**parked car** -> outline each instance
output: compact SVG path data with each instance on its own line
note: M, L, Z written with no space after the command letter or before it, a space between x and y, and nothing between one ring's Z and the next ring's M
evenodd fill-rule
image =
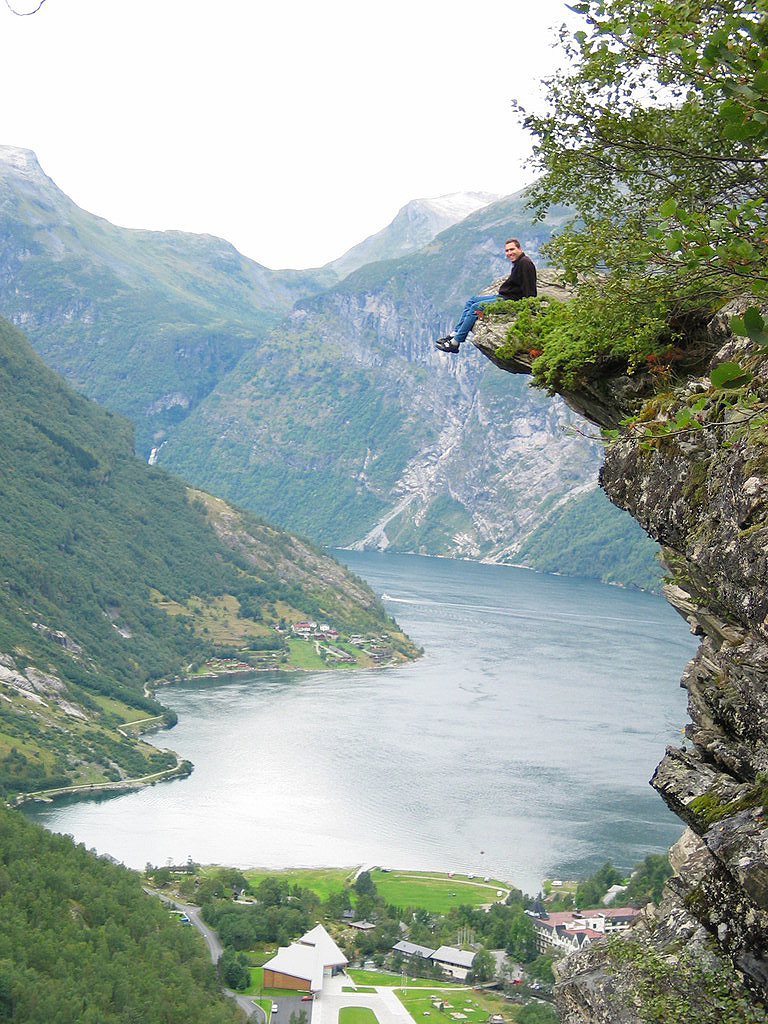
M273 1002L271 1008L272 1015L278 1013L279 1009L279 1007L277 1003Z

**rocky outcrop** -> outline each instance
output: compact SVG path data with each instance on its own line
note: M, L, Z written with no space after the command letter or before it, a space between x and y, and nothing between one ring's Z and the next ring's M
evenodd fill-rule
M557 989L561 1018L567 1022L636 1022L648 1020L763 1020L768 996L768 558L768 354L730 335L727 310L707 324L706 336L695 340L695 359L699 366L670 380L647 370L629 377L621 365L591 366L565 400L600 427L611 427L627 417L637 417L606 450L599 482L612 501L629 512L661 546L669 577L665 595L702 640L699 649L680 682L687 691L690 720L683 746L667 750L650 783L689 828L671 856L675 871L659 907L648 907L625 945L603 944L561 962ZM718 363L735 359L753 375L740 389L713 388L708 374ZM475 333L475 345L491 357L499 336L483 325ZM648 1016L652 989L656 1014L666 998L684 1000L670 1016ZM504 368L514 372L529 372L524 355ZM719 1000L732 1009L710 1017ZM696 1010L697 999L706 999L706 1009Z

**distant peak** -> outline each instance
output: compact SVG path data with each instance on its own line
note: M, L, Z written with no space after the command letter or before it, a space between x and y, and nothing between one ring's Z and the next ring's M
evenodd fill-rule
M448 217L454 217L457 221L486 206L503 198L499 195L485 192L458 192L436 197L413 200L405 207L428 207L434 211Z
M0 145L0 162L9 166L23 173L32 174L41 173L41 168L36 155L32 150L12 146Z
M400 209L392 222L386 227L357 245L328 265L343 277L367 263L399 257L413 252L432 241L439 233L503 197L485 192L458 192L437 197L412 200Z

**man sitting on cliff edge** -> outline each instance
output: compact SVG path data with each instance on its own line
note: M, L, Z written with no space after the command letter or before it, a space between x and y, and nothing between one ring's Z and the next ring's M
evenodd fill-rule
M443 352L457 353L476 323L478 312L483 305L501 300L509 300L516 301L526 297L533 297L537 296L536 269L532 261L523 252L518 239L510 238L505 243L505 255L512 265L511 273L500 286L497 294L474 296L468 300L452 333L435 341L435 346Z

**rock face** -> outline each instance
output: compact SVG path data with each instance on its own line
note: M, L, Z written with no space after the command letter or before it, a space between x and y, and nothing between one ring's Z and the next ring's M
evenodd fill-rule
M562 437L574 418L566 407L498 375L469 349L461 361L434 350L433 339L445 333L468 296L507 269L500 242L514 229L532 255L567 212L553 210L547 223L533 224L523 196L466 194L410 203L387 228L328 267L303 271L271 271L249 260L220 238L180 233L122 229L79 208L44 174L32 152L0 146L0 311L25 331L40 355L84 394L133 419L138 454L206 489L327 545L381 547L435 554L517 561L521 545L558 532L552 521L558 514L587 517L594 504L599 451L581 436ZM613 568L585 559L577 567L642 587L659 581L650 553L640 574L637 560L618 554ZM516 420L514 436L498 426Z
M618 367L603 367L565 399L601 427L611 427L624 417L637 415L637 422L607 447L599 481L611 500L631 514L660 545L671 580L664 588L668 600L686 619L702 644L680 681L688 693L690 722L682 748L668 748L650 783L689 828L672 852L673 875L660 906L648 908L621 952L603 944L560 962L558 998L562 1021L629 1022L652 1020L762 1020L768 995L768 473L765 421L768 410L768 356L729 333L727 311L711 320L704 343L696 342L701 369L664 382L646 372L629 379ZM742 390L713 389L708 374L717 363L735 359L754 375ZM649 1016L649 978L661 963L653 999L684 993L688 1015ZM716 986L725 987L733 1008L717 1017L704 1016L717 1004ZM476 332L475 345L488 353L496 344L484 327ZM680 410L692 410L692 426L680 428ZM708 1010L695 1011L696 999L706 997ZM523 373L528 367L519 363L504 368ZM640 951L633 961L626 950Z

